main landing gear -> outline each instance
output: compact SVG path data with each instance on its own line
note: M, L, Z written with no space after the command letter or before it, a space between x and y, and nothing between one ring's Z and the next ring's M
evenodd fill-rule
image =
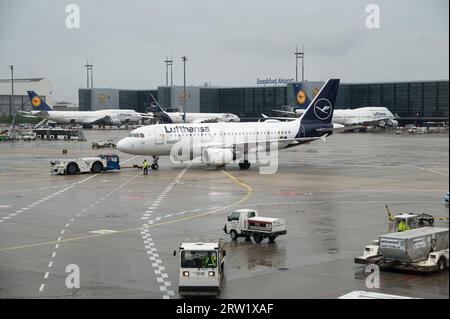
M159 161L159 156L153 156L153 163L151 165L151 169L154 170L158 170L159 168L158 159Z
M245 160L244 161L239 163L239 167L242 169L249 169L251 165L249 161Z

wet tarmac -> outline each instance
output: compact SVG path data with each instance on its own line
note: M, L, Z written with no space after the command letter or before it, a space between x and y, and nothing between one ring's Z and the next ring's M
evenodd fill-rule
M81 157L100 153L117 152L125 165L142 162L145 157L134 157L113 150L91 150L92 140L124 137L128 131L85 131L87 142L43 141L0 143L0 298L177 298L179 260L171 254L183 241L201 241L225 238L228 244L224 284L220 298L336 298L354 290L366 290L364 267L353 263L353 258L362 254L363 248L379 235L390 231L384 204L395 212L430 213L436 216L448 216L449 210L443 202L443 194L449 190L449 152L448 135L401 136L377 134L340 134L330 137L326 143L320 141L279 152L279 165L276 175L261 175L257 164L245 172L232 164L222 170L196 164L190 165L174 164L167 158L160 159L160 169L145 176L135 167L96 175L57 176L49 174L49 160L62 157ZM289 234L277 238L275 244L247 242L241 239L234 243L222 230L228 213L235 208L256 208L262 216L285 218ZM428 275L399 272L382 272L378 292L422 298L449 298L448 272ZM66 281L71 269L69 265L78 265L80 273L80 288L67 288ZM448 221L436 223L448 228ZM62 155L62 149L68 149L68 155Z

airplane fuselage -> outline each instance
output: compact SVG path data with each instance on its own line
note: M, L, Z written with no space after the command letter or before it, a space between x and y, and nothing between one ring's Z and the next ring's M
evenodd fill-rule
M98 121L106 117L109 117L109 124L119 124L126 122L135 122L140 121L141 117L138 113L133 110L119 109L121 110L114 110L109 110L87 111L55 111L53 110L44 112L40 111L31 111L30 114L37 117L50 120L62 124L94 124Z
M352 109L338 109L334 110L333 118L333 122L336 123L348 126L349 125L353 125L369 123L373 123L381 121L394 121L395 117L387 108L383 107L362 107L364 108Z
M186 123L199 123L207 121L214 122L239 122L240 118L234 114L224 113L194 113L186 112ZM184 113L182 112L167 112L168 117L169 116L173 123L184 123L183 119Z
M278 150L287 147L293 141L282 142L283 139L292 139L296 137L299 131L299 121L294 122L264 123L266 122L242 123L212 123L190 124L160 124L142 127L132 131L128 136L119 142L118 147L122 152L138 155L148 155L161 156L170 155L173 146L178 143L179 147L194 148L214 147L214 145L225 145L260 144L263 146L267 142L280 140L277 144Z

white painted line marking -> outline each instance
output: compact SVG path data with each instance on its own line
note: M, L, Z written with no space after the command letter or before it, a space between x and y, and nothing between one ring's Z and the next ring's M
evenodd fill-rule
M48 265L49 268L51 268L53 264L53 263L51 260Z
M52 257L53 259L55 257L56 253L57 252L53 252Z
M49 275L49 274L48 270L45 274L44 279L47 279Z
M104 234L110 234L115 233L118 231L116 230L105 229L101 229L99 230L89 231L89 233Z
M40 289L39 287L39 292L42 292L44 290L45 284L41 284Z

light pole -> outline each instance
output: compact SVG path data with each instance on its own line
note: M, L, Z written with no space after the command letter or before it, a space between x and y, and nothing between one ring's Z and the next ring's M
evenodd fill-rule
M164 62L165 63L166 79L166 88L168 85L168 71L169 61L167 55L166 58Z
M302 60L302 84L304 81L304 46L302 46L302 52L300 52L298 51L298 47L296 47L296 51L294 52L296 59L296 82L298 82L298 59L301 58Z
M14 95L14 66L12 65L10 65L11 75L11 90L10 105L9 114L11 118L12 116L12 106Z
M168 70L170 66L171 74L170 76L171 80L171 87L173 84L173 75L172 66L173 62L171 58L170 61L166 55L166 60L164 61L166 65L166 87L168 87Z
M181 58L183 62L184 77L183 86L183 113L184 111L183 118L183 122L187 123L186 122L186 97L187 99L186 92L186 65L187 57L185 56L181 57Z
M171 88L173 85L173 69L172 65L173 65L172 55L171 58L169 62L170 62L169 64L170 68L171 76L170 74L171 84Z
M86 67L87 75L87 88L93 88L93 68L92 61L90 65L88 61L87 60L85 67ZM90 72L91 78L91 82L89 86L89 70Z

